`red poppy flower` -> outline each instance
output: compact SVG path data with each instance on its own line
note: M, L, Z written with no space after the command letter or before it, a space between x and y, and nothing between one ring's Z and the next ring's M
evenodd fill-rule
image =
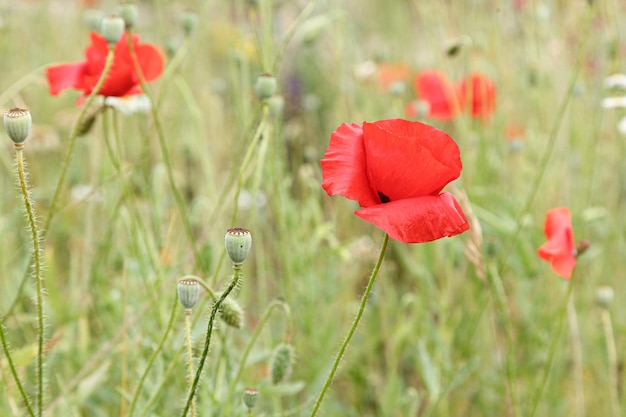
M459 109L458 100L453 84L442 74L437 71L425 71L418 73L414 80L414 88L420 99L427 102L430 106L429 113L429 117L442 120L450 120L456 115Z
M495 110L496 94L496 90L495 83L488 77L482 74L474 73L462 80L458 88L458 95L460 104L463 109L470 112L471 116L475 118L480 118L484 120L488 120Z
M389 119L372 123L354 124L343 124L331 135L330 144L321 163L323 174L323 187L329 195L339 194L358 203L363 208L354 214L372 223L389 234L391 238L407 243L427 242L461 233L470 227L460 207L451 194L441 192L445 185L459 177L462 167L459 148L452 138L442 131L425 124L398 119Z
M49 85L50 95L56 95L66 89L71 88L80 90L84 93L77 101L78 106L90 94L97 83L104 68L108 50L108 44L103 37L95 33L90 33L91 43L85 50L86 61L49 67L46 71L46 75ZM140 82L130 52L125 33L116 44L114 48L114 60L109 74L98 95L120 97L141 93ZM149 82L158 78L163 71L164 63L162 54L152 45L139 43L139 36L133 34L132 42L144 79Z
M568 207L559 207L551 209L547 213L544 228L544 233L549 240L538 249L538 256L543 259L549 262L553 270L560 276L566 279L570 279L573 270L576 262L576 253L571 222L571 215Z

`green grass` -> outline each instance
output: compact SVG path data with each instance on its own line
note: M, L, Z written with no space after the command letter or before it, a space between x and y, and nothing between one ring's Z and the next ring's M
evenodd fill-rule
M479 242L476 228L460 236L415 246L391 241L365 312L318 416L530 416L562 314L568 287L535 253L543 241L543 220L547 209L564 204L571 209L576 240L588 239L592 247L579 259L572 283L580 338L573 338L567 318L535 416L614 416L609 362L603 324L607 314L593 300L598 286L611 285L618 299L609 309L615 336L620 409L626 409L623 374L626 310L618 297L626 292L624 255L626 178L622 158L626 147L615 126L624 112L601 109L601 98L615 94L602 88L603 78L626 67L626 11L619 1L575 2L529 0L525 11L515 11L509 1L482 0L452 1L317 1L298 19L307 2L261 0L255 13L244 0L228 2L141 2L136 32L163 50L172 39L183 45L162 78L150 84L178 190L189 222L193 247L170 184L153 114L125 116L108 111L99 115L91 132L78 138L57 209L42 243L46 296L45 416L127 416L140 380L165 333L172 310L177 280L188 274L200 276L217 291L224 290L233 271L223 257L223 236L232 223L238 175L242 174L242 195L262 204L239 207L235 223L252 231L253 247L234 297L247 314L244 329L217 325L197 392L198 416L246 416L240 396L248 386L261 390L254 416L287 415L308 416L352 319L383 240L383 233L352 214L357 205L341 197L329 198L321 187L320 160L338 124L405 116L404 106L415 98L410 82L400 97L356 76L354 68L368 60L407 64L415 70L439 69L456 81L472 70L490 75L498 87L497 112L487 125L464 116L448 122L421 119L447 131L461 147L464 170L455 187L465 192L482 229L478 260L488 273L484 279L465 253L468 245ZM78 2L29 2L0 5L0 108L29 107L35 127L25 145L31 191L41 225L48 214L70 134L81 108L74 107L78 92L49 96L43 69L51 63L82 61L89 34ZM17 372L35 405L37 349L35 282L29 277L9 314L30 260L30 242L16 180L13 146L5 134L5 147L0 156L0 234L0 314ZM137 400L134 416L177 416L185 405L188 390L183 308L177 307L172 330L153 361ZM286 102L284 115L270 118L245 170L240 169L263 114L253 90L257 75L275 73ZM26 415L4 353L0 354L0 416ZM293 344L296 354L293 372L287 381L274 386L268 380L271 352L283 341ZM251 349L239 382L232 384L247 345L266 309L276 298L283 298L292 311L293 333L282 309L274 309ZM211 301L206 293L195 311L192 338L196 358L202 353ZM199 11L199 25L186 44L177 20L187 5ZM510 125L523 127L521 148L514 151L504 134ZM453 57L445 54L450 42L466 35L473 41ZM580 343L582 363L575 363L575 343ZM102 10L113 12L117 3L104 1ZM294 35L281 56L285 37ZM195 262L193 245L203 261Z

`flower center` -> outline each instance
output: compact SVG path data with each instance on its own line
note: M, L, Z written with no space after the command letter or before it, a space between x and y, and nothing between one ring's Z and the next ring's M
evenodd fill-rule
M379 191L377 191L377 193L381 202L382 203L384 204L389 202L391 201L390 198L381 192Z

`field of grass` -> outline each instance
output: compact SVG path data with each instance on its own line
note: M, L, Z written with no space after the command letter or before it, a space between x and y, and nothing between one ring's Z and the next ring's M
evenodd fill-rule
M183 416L189 390L184 308L177 301L177 280L193 275L209 286L191 312L192 369L204 364L194 400L196 416L309 416L355 315L384 238L384 232L354 215L358 203L323 191L321 165L332 132L342 124L396 118L425 122L447 132L460 147L464 171L447 189L460 203L472 227L464 233L420 245L391 240L363 316L317 415L349 417L451 416L619 416L626 412L626 307L618 300L626 291L626 144L617 127L625 108L603 108L603 98L625 96L626 90L604 86L607 76L626 71L626 5L620 0L342 0L137 1L138 15L132 30L161 51L166 63L162 75L147 85L152 110L130 114L91 103L84 114L95 119L89 131L75 138L72 132L85 106L76 106L79 91L49 92L46 67L83 60L93 22L116 11L116 1L34 1L0 2L0 109L29 108L34 123L24 148L30 194L38 219L43 279L45 328L41 355L31 233L19 186L14 146L2 129L4 152L0 153L0 313L3 343L0 353L0 416L29 416L25 396L36 416ZM405 111L417 98L412 79L425 70L437 70L455 83L474 72L492 78L497 90L495 112L487 119L473 118L467 111L447 121ZM546 211L559 205L570 209L575 241L589 241L569 281L560 277L536 253L546 239L543 232ZM252 252L243 264L240 281L222 304L222 314L239 306L245 314L239 329L217 319L205 362L201 361L214 300L226 289L234 273L224 248L224 234L235 225L251 230ZM292 347L292 371L280 382L272 382L277 346ZM278 91L268 102L258 99L254 86L261 73L276 76ZM241 400L245 388L259 389L258 403L249 413ZM187 33L180 24L192 11L198 21ZM43 362L43 398L39 397L39 359Z

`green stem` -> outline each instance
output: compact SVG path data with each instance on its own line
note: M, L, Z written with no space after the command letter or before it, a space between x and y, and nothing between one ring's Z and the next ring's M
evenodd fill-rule
M532 401L530 411L528 415L530 417L534 417L537 408L548 380L554 361L567 314L567 308L570 299L573 293L573 279L568 283L568 288L565 297L565 301L562 307L561 316L557 325L556 331L553 335L549 351L547 363L543 370L543 374L539 388L536 391Z
M614 335L611 320L611 314L607 308L603 308L601 312L601 318L607 352L609 379L612 416L616 417L621 416L618 387L619 389L618 369L619 365L618 362Z
M177 307L179 302L177 294L175 294L174 301L167 327L157 347L151 356L149 360L145 370L141 377L138 385L133 396L128 415L130 417L132 417L134 411L136 406L139 395L142 389L147 376L155 360L160 353L168 336L172 329L176 314Z
M182 196L175 182L169 153L166 142L163 128L159 116L156 102L150 92L142 72L132 41L132 35L130 31L126 33L129 51L141 86L142 92L149 98L152 117L154 122L161 151L163 162L165 166L169 184L175 199L179 213L183 222L185 232L189 240L194 257L197 269L205 274L204 265L201 256L196 244L184 201Z
M0 340L5 356L7 359L11 373L22 397L22 399L28 411L28 413L31 417L35 417L30 401L25 391L17 373L10 351L6 337L3 324L0 322Z
M191 308L185 311L186 316L185 317L186 341L188 360L188 381L190 389L193 382L194 376L193 355L192 351L191 330ZM191 405L191 417L195 417L196 415L195 401L192 400Z
M236 286L239 281L241 270L241 265L233 265L234 271L235 271L232 279L228 287L215 302L213 306L210 314L204 347L195 376L193 383L191 387L187 401L181 417L185 417L189 410L194 399L195 393L197 389L203 368L207 358L214 324L217 313L221 305Z
M388 243L389 239L388 234L385 234L384 240L377 261L369 279L367 286L361 300L360 306L358 312L346 337L336 357L330 372L318 397L311 413L309 417L314 417L321 405L323 399L329 387L338 368L340 362L348 346L351 339L357 328L363 313L371 291L379 270L382 264Z
M43 283L40 238L36 222L36 217L34 208L30 198L25 172L23 156L23 144L16 144L16 161L21 193L24 205L27 215L32 242L34 272L36 284L36 295L38 334L37 367L37 415L41 417L43 408L43 370L44 326L43 303Z

